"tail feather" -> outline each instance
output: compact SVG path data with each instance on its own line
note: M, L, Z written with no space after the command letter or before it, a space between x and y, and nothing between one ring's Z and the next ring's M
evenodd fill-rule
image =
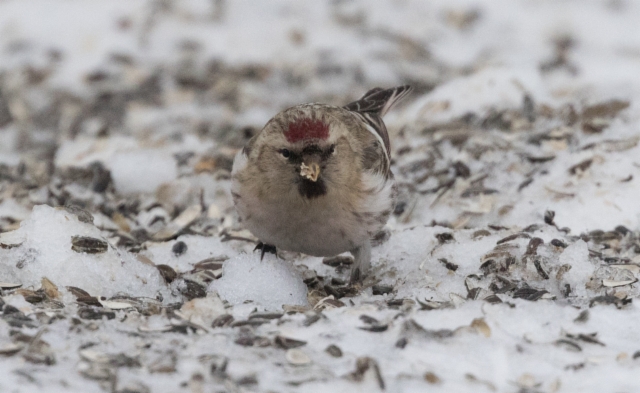
M412 89L411 86L406 85L388 89L376 88L372 89L367 92L358 100L344 106L344 108L353 111L364 113L375 113L381 117L385 115L392 106L410 93Z

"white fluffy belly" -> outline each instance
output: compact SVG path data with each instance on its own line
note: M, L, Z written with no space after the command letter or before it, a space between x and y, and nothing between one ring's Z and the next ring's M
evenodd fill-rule
M280 201L276 203L267 201L252 206L258 207L250 210L245 203L238 203L238 210L244 221L244 225L263 242L284 250L300 252L316 256L330 256L352 250L369 240L370 235L366 227L350 212L342 211L338 208L328 207L324 201L313 200L302 204L287 204Z

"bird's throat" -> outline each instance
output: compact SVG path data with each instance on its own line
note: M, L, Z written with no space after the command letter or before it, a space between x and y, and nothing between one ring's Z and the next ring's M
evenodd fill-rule
M298 190L301 196L309 199L313 199L325 195L327 192L327 188L325 183L322 178L318 178L315 182L305 178L301 178L298 184Z

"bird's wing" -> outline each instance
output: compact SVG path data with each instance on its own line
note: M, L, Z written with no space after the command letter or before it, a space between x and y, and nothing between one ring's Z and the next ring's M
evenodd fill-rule
M382 117L392 106L411 92L412 88L407 85L397 87L388 89L376 88L370 90L366 93L358 100L348 104L343 107L357 115L360 120L364 123L366 127L376 138L383 148L388 168L390 161L390 142L387 130Z

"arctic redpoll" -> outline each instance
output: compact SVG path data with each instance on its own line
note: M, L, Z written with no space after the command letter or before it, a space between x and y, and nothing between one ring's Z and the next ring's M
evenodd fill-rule
M390 151L389 138L382 117L395 103L411 91L408 85L385 90L378 88L370 90L359 100L342 107L314 103L298 105L280 112L265 125L235 157L232 173L232 197L242 222L261 242L257 248L274 252L277 248L317 256L332 256L348 251L355 257L350 277L352 282L360 280L369 271L371 255L371 239L386 223L394 207L396 189L393 175L390 170Z

